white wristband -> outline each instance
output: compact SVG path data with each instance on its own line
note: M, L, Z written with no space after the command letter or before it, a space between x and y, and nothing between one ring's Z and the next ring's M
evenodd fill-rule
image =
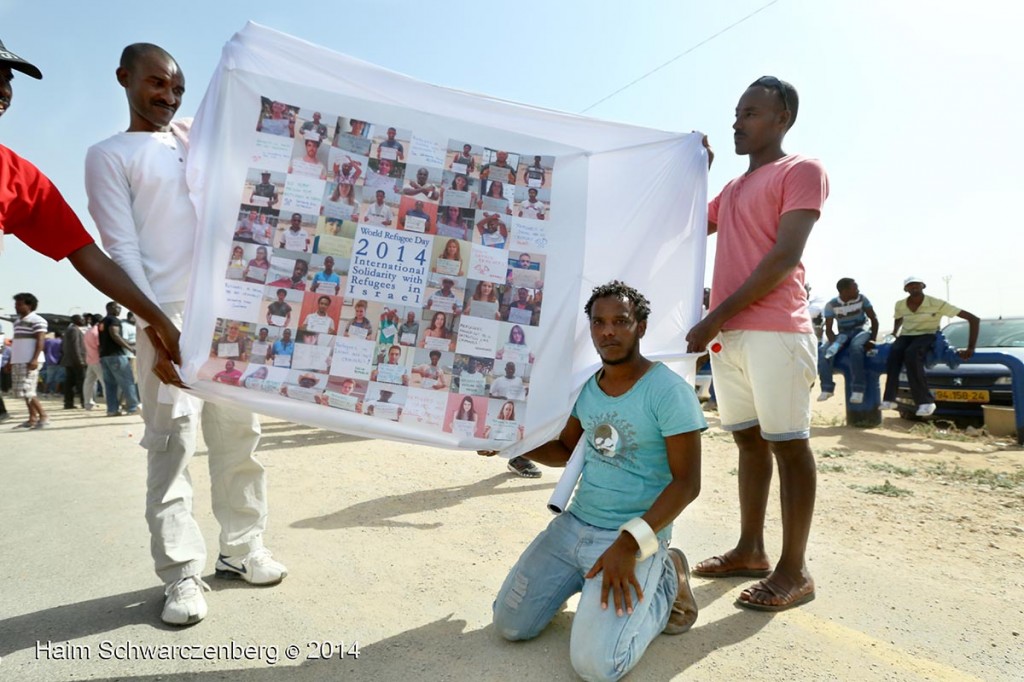
M647 522L641 517L636 517L621 525L618 531L628 533L635 539L639 547L637 555L637 560L642 561L656 553L659 547L659 542L657 536Z

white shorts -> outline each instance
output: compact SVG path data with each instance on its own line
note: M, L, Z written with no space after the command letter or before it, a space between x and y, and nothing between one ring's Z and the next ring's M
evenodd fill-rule
M816 379L817 344L813 334L746 330L723 331L719 338L722 350L710 353L714 383L722 429L736 432L759 424L762 437L770 441L784 441L810 438L811 389Z

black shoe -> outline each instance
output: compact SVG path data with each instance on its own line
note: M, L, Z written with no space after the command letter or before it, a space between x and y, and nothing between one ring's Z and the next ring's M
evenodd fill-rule
M7 412L3 412L5 413L0 414L0 423L7 421L11 418L10 414Z
M507 467L509 471L525 478L539 478L542 474L541 470L531 461L521 456L512 458L508 462Z

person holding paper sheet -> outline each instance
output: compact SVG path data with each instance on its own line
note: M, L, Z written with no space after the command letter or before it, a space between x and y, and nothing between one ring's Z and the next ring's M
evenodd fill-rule
M423 233L431 233L432 229L432 220L430 214L425 211L425 203L421 200L417 200L413 208L407 211L400 221L400 229Z
M401 385L408 385L408 374L405 367L400 364L402 352L402 347L394 345L389 348L386 362L382 363L371 372L371 381L379 381L387 383L401 383Z
M397 159L399 161L404 161L404 147L401 142L396 140L397 130L393 127L388 127L386 134L387 138L378 145L377 154L378 160L386 160Z
M322 180L326 179L326 169L323 163L319 161L318 156L320 145L320 141L308 138L304 140L305 156L300 159L293 160L289 166L289 173L310 176L318 178Z
M248 215L239 220L235 230L234 239L244 241L252 241L254 234L254 229L259 220L259 214L257 210L250 210Z
M451 334L448 327L447 314L443 312L435 312L431 320L430 326L424 332L423 339L421 339L419 344L420 348L436 348L437 342L430 342L426 339L442 339L448 343L444 345L446 350L452 350Z
M438 255L431 269L432 273L457 277L461 277L465 275L465 270L463 261L461 257L461 247L458 239L450 238L446 242L442 252Z
M314 135L318 140L322 144L328 133L328 129L326 125L321 122L322 115L319 111L312 114L312 119L303 123L300 128L300 132L305 138L309 135Z
M212 357L227 358L235 359L247 363L249 356L249 349L251 341L248 335L240 331L240 322L230 321L227 324L227 330L214 340L211 353Z
M493 381L490 388L490 396L496 398L502 398L516 400L526 400L527 394L525 385L521 377L516 376L516 364L510 361L505 363L505 375Z
M515 170L508 162L508 151L497 151L495 160L483 168L480 175L482 180L488 180L501 181L496 184L500 185L506 181L511 184L515 184Z
M364 403L364 413L369 416L375 416L396 421L401 417L402 411L402 407L395 403L389 402L395 393L393 391L381 388L379 391L379 396L377 400L369 400Z
M546 172L541 163L542 157L538 155L534 155L534 162L525 169L523 173L523 180L526 185L531 188L543 187L546 182Z
M514 425L515 436L510 438L501 438L504 440L522 440L524 433L523 426L516 423L515 409L515 405L513 401L509 400L502 404L496 416L495 424L486 424L483 436L486 439L496 436L500 436L500 429ZM531 466L535 466L528 460L523 459Z
M233 247L227 270L227 279L234 280L239 280L243 279L246 266L243 247L237 245Z
M259 283L263 283L267 276L271 264L268 257L268 249L264 246L259 246L256 250L256 256L246 264L243 275L246 282Z
M364 213L363 222L374 225L389 226L393 223L395 216L392 208L385 203L385 191L379 188L375 193L375 201L367 207Z
M405 346L415 346L419 333L420 324L417 318L415 309L407 312L406 320L400 326L398 331L399 339L399 344Z
M330 335L336 335L336 326L335 322L328 314L328 310L331 304L331 298L326 295L322 295L317 300L317 310L307 315L302 326L304 330L319 333L326 333Z
M466 237L466 225L462 218L460 208L456 206L448 206L443 208L438 220L437 235L441 237L451 237L464 240Z
M345 331L345 336L363 339L370 339L373 333L373 327L372 323L366 316L366 312L368 305L367 301L363 300L357 300L354 305L355 316L347 325Z
M309 268L309 262L298 257L294 262L292 275L289 277L284 277L269 283L269 286L276 287L283 287L294 290L304 291L306 288L306 278Z
M429 182L429 171L425 168L419 168L416 173L416 180L408 180L408 186L402 189L402 194L409 196L421 195L425 198L435 201L439 198L439 189L437 185Z
M816 590L806 564L806 551L815 502L816 468L810 444L811 390L816 377L817 342L807 306L802 253L830 190L827 175L819 160L784 153L782 144L797 115L799 100L795 87L774 77L764 76L747 87L735 108L734 143L736 154L750 157L747 172L729 182L708 207L708 233L718 235L709 313L686 336L689 352L701 353L717 339L711 361L722 427L733 434L739 453L740 538L732 549L696 564L693 574L710 578L740 576L763 578L740 594L736 605L757 610L781 611L813 600ZM778 467L782 503L782 553L773 570L765 549L763 529L775 456Z
M271 172L264 170L261 174L261 182L255 185L250 197L249 203L255 205L260 205L273 209L279 198L277 193L276 186L270 182ZM257 201L258 196L263 201Z
M262 112L257 124L257 131L280 136L295 137L295 113L284 104L278 101L271 101L269 108L268 116L263 116Z
M518 216L531 219L545 220L545 207L543 203L538 200L538 190L532 187L528 189L528 196L527 200L521 203Z
M302 229L302 215L299 213L293 213L290 219L290 223L288 229L283 232L279 242L279 248L295 251L309 252L310 248L310 239L309 234L306 230Z
M481 242L483 245L501 249L505 248L508 237L508 232L506 224L501 219L499 213L491 213L483 212L483 217L477 222L476 227L481 237Z
M429 353L430 363L416 366L411 369L411 373L421 376L420 388L435 390L446 390L448 386L444 370L439 366L439 362L442 356L442 352L437 350L431 350Z
M234 360L226 360L224 369L213 376L212 381L229 385L237 386L242 375L242 372L236 368Z
M701 432L707 427L693 388L662 363L650 361L639 352L650 312L648 300L636 290L618 281L596 287L584 309L590 323L591 337L603 366L586 382L559 437L522 456L542 464L564 467L580 439L584 439L585 461L573 503L532 542L505 579L493 604L495 631L508 640L529 640L540 634L572 594L581 593L570 637L570 658L576 673L587 679L617 680L631 670L657 635L686 633L697 619L698 607L689 586L687 561L681 550L668 548L674 519L700 494Z
M431 310L438 310L455 315L459 315L462 311L457 298L453 290L454 280L448 277L444 277L441 281L441 288L433 292L427 299L426 309Z
M311 291L317 293L327 293L331 295L339 295L341 284L340 276L334 271L335 261L334 257L329 255L324 258L324 269L314 275L311 288Z
M290 368L291 362L295 347L291 329L285 328L282 332L281 337L271 345L267 360L272 366Z
M478 282L472 295L467 301L463 313L468 316L486 317L491 316L496 320L500 320L499 303L494 283L489 281L482 280ZM474 301L477 312L473 313ZM489 313L490 309L493 309L493 314Z
M516 358L521 362L533 363L534 357L527 344L524 331L520 325L517 324L512 326L509 332L509 336L503 347L496 352L496 359L502 360L505 355Z
M289 327L291 322L291 316L292 306L286 300L287 290L283 288L278 288L276 292L277 300L272 302L267 306L266 319L267 324L278 327Z
M144 406L145 433L141 443L148 450L146 512L156 573L166 585L162 621L175 625L193 624L205 618L208 609L203 592L209 588L200 577L206 565L206 543L192 513L192 485L186 468L195 451L199 412L209 456L213 511L221 528L216 576L259 584L275 584L287 575L287 568L273 559L262 543L267 517L265 469L254 456L260 435L259 422L251 412L209 402L200 407L183 396L166 396L148 368L160 361L161 350L146 333L138 341L139 380ZM196 212L189 198L185 169L190 121L173 120L185 90L184 76L175 60L157 45L138 43L125 47L115 77L125 90L130 117L128 130L90 147L86 161L86 185L91 213L107 248L138 285L178 325L182 320L192 261L191 247L197 228Z
M462 153L456 152L450 165L449 168L457 173L464 174L474 173L476 160L472 153L472 144L463 144Z

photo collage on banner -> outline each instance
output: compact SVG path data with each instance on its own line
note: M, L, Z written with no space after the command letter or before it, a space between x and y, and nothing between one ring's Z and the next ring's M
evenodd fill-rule
M551 192L555 157L492 148L463 139L434 139L386 122L365 121L262 98L254 147L245 176L226 275L226 317L218 319L201 378L247 390L262 391L374 418L415 424L467 438L515 441L522 437L534 360L531 345L542 319L544 275L549 267L547 229L552 229Z

